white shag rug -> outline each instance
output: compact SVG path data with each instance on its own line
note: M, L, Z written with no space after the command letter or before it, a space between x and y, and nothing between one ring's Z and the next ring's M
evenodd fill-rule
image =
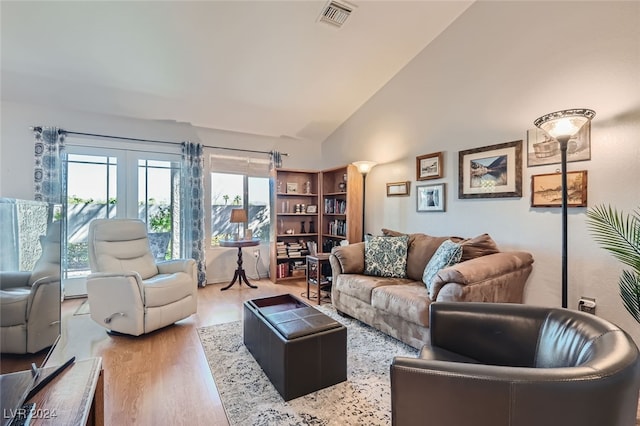
M276 425L283 426L312 425L316 426L333 425L391 425L389 368L394 356L417 356L417 350L403 343L357 321L337 315L332 305L323 305L316 308L347 326L347 381L286 402L281 397L243 343L242 321L199 328L198 332L214 379L231 425L238 426Z

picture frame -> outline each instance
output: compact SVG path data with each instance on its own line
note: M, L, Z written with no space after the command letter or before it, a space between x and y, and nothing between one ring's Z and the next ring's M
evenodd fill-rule
M518 140L474 149L459 151L459 165L458 198L462 199L479 198L497 198L522 197L522 140Z
M317 205L307 205L306 208L305 213L308 213L313 214L317 213Z
M530 167L552 164L557 164L561 163L561 156L558 142L554 139L550 138L545 132L537 128L527 130L527 166ZM567 145L567 162L586 161L591 159L591 145L590 141L591 129L591 123L587 122L580 130L576 136L570 139Z
M425 180L443 178L443 152L434 152L436 153L427 154L416 157L416 180L421 181Z
M416 186L416 200L417 212L445 212L446 184L444 183L438 183L440 184L421 185Z
M409 196L410 188L410 181L405 181L401 182L386 183L387 189L387 196Z
M287 182L286 187L286 192L289 194L297 194L298 192L298 183L296 182Z
M561 173L554 173L540 174L531 176L531 207L562 207L562 182ZM587 207L587 170L567 172L567 207Z

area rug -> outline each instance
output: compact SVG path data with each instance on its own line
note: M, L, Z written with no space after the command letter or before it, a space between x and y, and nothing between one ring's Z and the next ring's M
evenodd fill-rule
M200 328L198 332L211 370L231 426L268 425L286 426L303 425L391 425L389 369L394 356L417 356L417 350L353 319L344 318L336 314L332 305L324 305L317 308L347 326L347 381L286 402L281 397L243 343L241 321Z
M85 315L90 314L90 307L88 301L88 299L87 299L83 301L83 302L77 309L73 314L74 316L79 315Z

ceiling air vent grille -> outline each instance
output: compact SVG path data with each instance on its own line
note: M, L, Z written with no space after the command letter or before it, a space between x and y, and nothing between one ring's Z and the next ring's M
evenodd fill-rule
M331 1L325 6L320 16L319 21L328 23L338 27L342 27L342 26L350 15L353 10L353 7L343 2Z

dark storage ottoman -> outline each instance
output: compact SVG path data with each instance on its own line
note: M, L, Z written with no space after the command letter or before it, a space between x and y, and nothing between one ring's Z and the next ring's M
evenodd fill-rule
M346 327L295 297L290 294L251 300L244 303L244 343L285 401L299 397L346 380Z

